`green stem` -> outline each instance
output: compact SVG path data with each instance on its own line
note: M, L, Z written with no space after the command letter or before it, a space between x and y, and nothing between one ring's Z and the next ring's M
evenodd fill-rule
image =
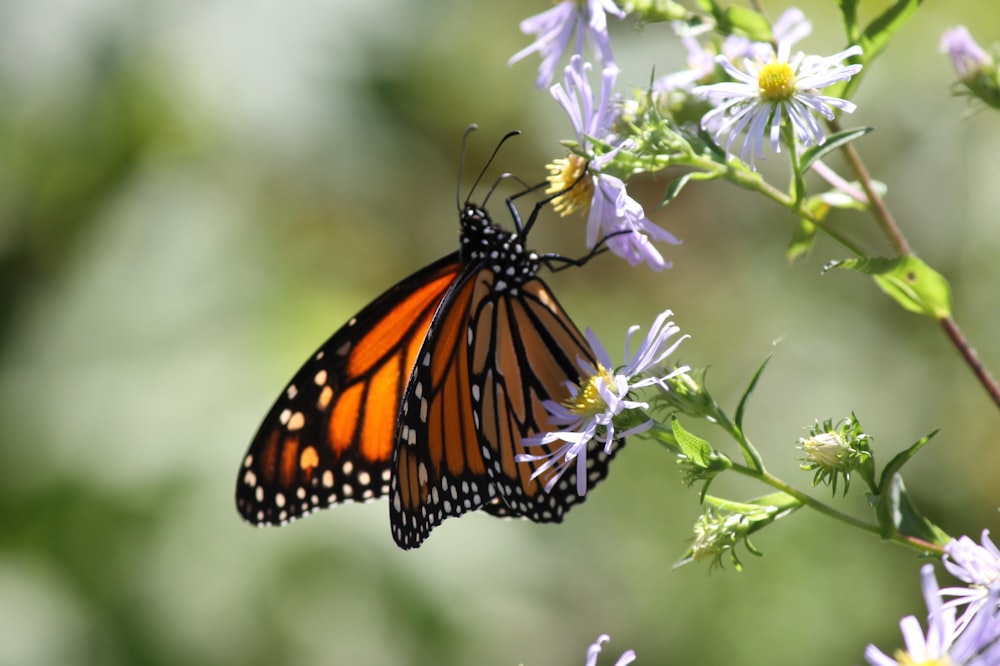
M880 528L876 525L861 520L840 511L812 497L768 473L764 471L759 472L751 468L734 463L731 469L737 472L755 479L772 487L794 498L802 504L816 510L829 517L879 537L924 553L932 552L938 555L944 555L944 550L942 546L897 533L885 538Z
M745 435L742 430L733 423L722 409L715 405L715 411L711 416L716 419L717 424L721 427L732 437L736 440L750 469L758 470L762 474L767 474L764 465L762 457Z
M805 209L790 196L762 179L757 173L727 165L723 165L706 158L692 155L684 163L710 175L711 179L722 178L744 189L760 193L798 216L814 224L828 236L856 256L863 257L870 254L841 233L827 225L825 220L819 218L813 213Z
M874 187L871 177L852 143L847 143L842 150L847 162L861 186L868 200L869 206L880 228L895 250L901 256L908 256L913 254L911 249L894 218ZM831 120L828 125L834 133L842 131L842 127L838 120Z
M909 256L913 253L896 221L874 188L870 175L853 145L849 143L843 147L844 154L868 199L871 211L883 232L898 254L902 256ZM1000 385L985 367L972 347L962 333L957 323L950 317L939 320L942 329L996 406L1000 409ZM837 119L829 122L832 131L839 132L841 127Z
M793 195L794 201L794 210L801 211L806 190L804 178L801 167L801 160L797 148L797 144L792 126L789 122L782 126L785 142L789 149L790 155L790 164L792 171L792 183L790 189Z
M939 323L949 339L960 353L963 359L970 368L996 406L1000 409L1000 386L994 378L981 362L976 352L967 341L957 324L950 316L939 320Z

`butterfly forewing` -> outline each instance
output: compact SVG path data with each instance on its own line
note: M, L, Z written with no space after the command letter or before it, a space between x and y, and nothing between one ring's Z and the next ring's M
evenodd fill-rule
M238 509L245 519L256 524L283 524L313 510L339 502L366 501L388 493L395 439L396 418L408 378L435 311L463 266L456 252L428 266L392 287L331 336L294 376L264 420L250 446L239 473L236 495Z

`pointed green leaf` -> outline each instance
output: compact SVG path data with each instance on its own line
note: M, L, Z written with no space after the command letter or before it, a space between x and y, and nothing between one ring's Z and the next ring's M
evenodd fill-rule
M759 367L752 378L747 388L742 395L735 414L735 424L742 432L742 425L745 407L748 403L749 398L764 370L771 359L770 353L764 360Z
M857 39L859 31L857 19L857 7L860 0L837 0L844 20L845 31L849 39L852 43Z
M889 478L888 487L883 489L878 499L876 510L883 538L888 538L900 534L943 546L952 540L950 536L922 515L906 491L902 478L898 473Z
M820 159L831 152L840 148L850 142L874 130L871 126L841 131L826 138L822 144L815 145L804 151L800 159L800 168L802 173L806 172L816 160Z
M712 135L699 127L697 131L697 136L702 142L708 152L719 164L727 164L727 157L725 151L717 145Z
M710 444L705 440L684 429L680 424L676 417L671 418L671 427L677 444L685 456L694 464L699 467L707 469L711 463L711 458L713 450Z
M873 257L858 259L852 259L831 263L825 270L833 268L844 268L856 271L873 277L880 288L907 310L939 320L950 317L950 291L946 279L915 256L907 256L893 259Z
M755 41L770 42L773 38L770 24L766 18L759 13L748 8L737 5L732 5L726 9L724 14L726 26L729 28L728 32L734 32L742 34Z
M786 493L780 491L768 495L749 500L748 504L759 506L766 506L774 508L779 512L775 519L802 507L802 502L798 499Z
M781 491L744 502L739 502L715 496L707 495L703 498L703 503L728 513L743 515L751 524L747 534L752 533L769 524L788 515L803 506L800 500Z
M694 174L692 173L687 173L673 180L669 183L660 205L662 207L670 203L680 192L686 184L690 181Z
M923 0L897 0L897 2L876 18L866 27L860 41L864 54L865 62L871 62L887 44L890 39L906 22L921 4Z
M888 483L892 476L898 473L907 462L926 444L937 434L938 430L935 430L922 438L906 449L896 454L883 470L879 483L880 492L884 493Z

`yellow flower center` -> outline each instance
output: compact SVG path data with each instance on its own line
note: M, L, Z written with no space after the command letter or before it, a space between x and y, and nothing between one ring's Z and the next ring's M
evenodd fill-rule
M585 380L576 396L566 399L562 404L568 409L582 416L594 416L604 411L607 406L600 394L598 388L598 379L603 379L606 385L614 385L614 377L610 370L599 364L596 375L591 376Z
M561 193L552 200L554 210L563 217L567 216L577 211L588 212L593 195L594 186L592 178L583 178L587 164L587 160L572 152L566 159L557 159L547 166L550 174L547 178L550 184L546 190L547 194Z
M758 80L760 95L767 100L775 102L790 100L795 92L795 78L793 70L787 62L772 62L767 64L761 69Z
M897 650L893 655L899 666L952 666L953 663L949 657L945 656L925 661L916 661L909 653L902 650Z

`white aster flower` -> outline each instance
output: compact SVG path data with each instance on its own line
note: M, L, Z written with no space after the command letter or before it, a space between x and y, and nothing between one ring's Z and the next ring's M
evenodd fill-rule
M940 594L932 565L928 564L921 569L923 591L928 611L926 636L915 616L907 616L901 620L900 626L906 648L894 651L891 657L871 644L865 649L865 658L871 666L996 666L1000 661L1000 611L998 607L999 588L992 589L980 609L964 628L959 628L955 619L955 609L941 602Z
M980 546L967 536L963 536L948 543L945 547L944 566L951 574L969 585L968 587L947 587L940 590L941 597L952 597L943 605L947 608L958 608L966 605L966 610L959 619L957 631L961 632L984 605L992 590L1000 588L1000 550L989 538L989 530L983 530Z
M821 89L849 79L862 69L862 65L845 65L843 60L862 53L860 46L853 46L830 57L807 56L800 51L790 58L790 45L804 34L792 24L786 30L787 37L779 43L777 52L771 49L768 58L752 57L741 60L742 69L726 56L719 55L716 60L734 80L695 88L694 92L706 98L716 106L702 118L702 127L714 131L716 141L720 143L724 135L727 157L737 136L747 132L739 154L742 161L755 169L755 159L763 159L763 142L766 134L775 153L780 152L781 127L786 120L790 123L797 141L804 146L824 143L825 135L815 116L819 115L829 120L835 117L834 108L853 113L855 105L847 100L820 94Z
M616 430L615 418L629 410L642 410L648 408L647 403L630 399L630 392L656 384L667 390L665 380L687 371L688 367L680 367L663 376L658 368L687 335L670 342L680 329L668 319L673 313L667 309L657 317L640 347L630 359L629 339L639 329L636 325L629 329L625 348L626 364L616 372L611 370L614 366L605 349L591 329L586 330L586 336L595 353L597 366L581 360L583 375L580 385L569 385L570 397L562 403L549 400L543 404L549 413L549 423L557 430L524 438L521 444L526 448L545 448L545 452L537 454L522 453L515 456L518 462L544 461L532 474L533 479L551 470L544 487L548 492L575 461L577 465L577 492L581 497L587 493L586 454L591 440L603 443L604 452L610 455L617 440L648 429L654 424L650 418L623 431Z
M627 260L633 266L645 263L655 270L671 267L651 241L675 244L681 242L671 234L653 223L645 214L642 205L629 195L624 182L619 178L602 171L614 158L619 151L631 145L623 141L611 150L588 160L575 152L548 165L550 186L545 192L558 195L552 200L554 211L564 216L579 210L588 214L586 242L591 249L603 240L611 252ZM600 90L596 94L589 82L590 65L574 54L565 70L564 82L553 85L550 90L553 97L563 108L570 118L580 151L593 156L596 142L614 143L618 140L612 129L616 113L612 91L618 72L616 66L602 69Z
M922 566L921 572L923 593L928 607L928 627L925 635L916 617L911 615L903 618L900 622L900 627L906 647L905 651L897 650L891 658L872 644L865 649L865 657L871 666L911 666L919 664L950 664L947 659L954 640L956 626L954 609L943 609L932 564Z

